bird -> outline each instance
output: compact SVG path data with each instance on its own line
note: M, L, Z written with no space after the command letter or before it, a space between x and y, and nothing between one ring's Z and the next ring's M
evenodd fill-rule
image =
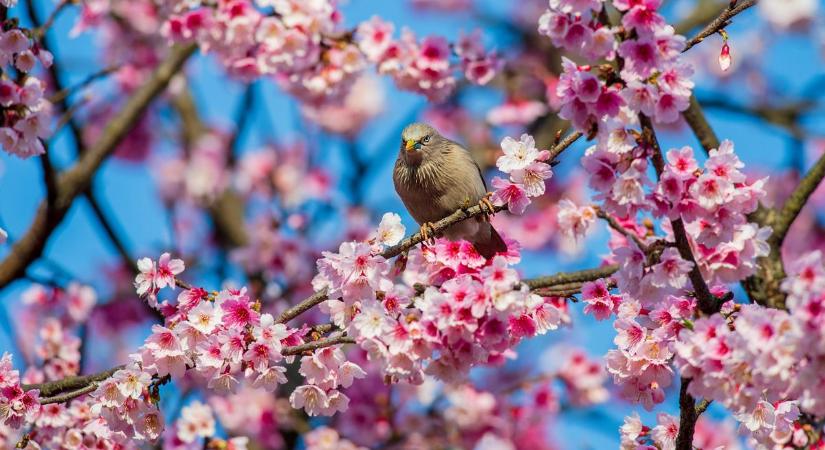
M401 134L401 142L393 173L393 178L395 189L409 213L419 225L422 236L426 242L433 232L433 224L460 209L479 204L489 215L495 212L480 168L468 151L459 144L444 137L432 126L422 123L412 123L405 127ZM452 241L464 239L470 242L481 256L490 259L498 253L507 251L507 245L486 216L477 216L452 225L442 231L443 236Z

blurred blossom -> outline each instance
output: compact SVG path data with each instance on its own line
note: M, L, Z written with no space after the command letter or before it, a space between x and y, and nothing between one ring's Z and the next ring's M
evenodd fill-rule
M426 10L441 11L456 12L470 9L472 5L472 0L409 0L414 7Z
M355 137L367 123L384 109L385 96L382 83L377 78L370 76L361 76L353 84L345 98L339 103L324 102L317 106L306 104L302 106L302 111L305 117L316 123L326 131L343 135L351 139Z
M783 29L799 25L807 24L813 20L820 6L818 0L766 0L759 2L758 7L761 17L776 27Z
M547 113L548 109L546 105L537 101L525 101L511 100L488 111L486 118L489 123L499 126L506 125L527 125Z

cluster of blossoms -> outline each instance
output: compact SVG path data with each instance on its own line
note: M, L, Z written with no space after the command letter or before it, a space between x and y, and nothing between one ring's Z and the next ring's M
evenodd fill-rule
M356 364L346 360L344 353L339 348L325 348L315 352L310 356L302 357L299 372L304 377L308 384L297 387L290 396L290 402L295 409L303 408L310 416L323 415L329 416L347 410L349 403L349 398L337 389L339 387L346 388L350 387L355 379L365 377L366 373Z
M564 404L583 407L604 402L609 397L604 385L607 379L599 361L589 358L581 348L549 349L545 355L552 364L549 372L534 376L534 366L509 371L489 372L464 384L442 383L427 375L420 385L398 384L387 385L369 361L362 362L369 374L347 391L351 399L349 411L335 417L326 425L336 430L340 437L367 448L377 448L391 444L403 448L448 448L501 449L525 448L547 450L555 447L546 433Z
M593 135L633 123L639 114L644 114L661 123L673 123L679 118L679 113L688 107L693 83L689 78L693 70L678 59L685 42L684 37L675 34L673 27L667 24L658 11L661 0L646 0L638 1L616 0L611 4L622 13L622 32L599 20L597 13L607 6L600 0L575 1L569 0L550 0L550 7L540 19L539 32L550 37L556 45L572 50L592 62L602 58L610 60L619 58L621 71L617 74L612 66L579 66L567 59L563 59L563 71L557 86L557 95L561 103L560 116L571 121L577 129Z
M620 450L675 450L677 438L680 426L679 418L665 413L659 413L656 418L657 424L652 428L643 424L638 414L634 413L624 419L624 423L620 428L621 443ZM693 447L699 449L714 449L737 450L741 448L734 430L730 422L716 423L704 417L700 417L695 425L693 440Z
M397 243L403 235L403 226L391 216L385 216L378 234L380 240L373 245L365 242L343 242L338 253L326 252L318 262L318 274L312 283L316 290L326 289L330 298L321 306L331 317L333 322L356 340L380 366L388 380L420 383L425 373L450 381L461 380L473 365L501 362L521 339L543 333L558 326L562 318L557 299L546 299L532 293L509 265L519 260L518 251L512 246L506 255L499 255L487 262L467 241L453 242L439 239L434 246L410 250L398 283L395 279L398 273L381 254L381 246ZM422 290L416 291L416 285L428 286ZM396 227L395 233L385 230Z
M13 369L11 355L5 351L0 361L0 424L19 429L25 423L32 423L39 413L40 409L38 389L25 391L21 388L19 372ZM1 441L4 436L0 436Z
M162 159L157 164L157 180L161 196L167 202L172 203L183 198L196 205L210 205L230 187L245 199L254 200L278 196L286 208L292 208L311 199L321 199L328 195L331 183L329 174L320 169L308 167L307 151L302 145L282 146L267 146L257 150L244 153L234 165L229 164L229 136L213 130L199 137L186 155Z
M419 42L412 31L403 29L399 40L393 40L394 25L383 21L376 16L358 26L355 37L360 49L371 63L376 63L379 73L391 75L400 88L424 94L432 101L441 101L451 94L456 84L455 74L459 69L470 82L480 85L484 85L491 81L501 66L501 62L494 53L486 53L481 44L480 34L476 33L461 36L452 48L459 60L458 64L451 61L451 45L445 38L433 36L426 37Z
M704 276L712 283L736 282L754 273L758 258L768 253L766 240L771 231L767 228L761 228L747 220L747 215L756 210L759 200L765 196L766 177L749 183L741 171L743 164L735 154L731 141L724 141L718 149L712 149L701 171L690 147L667 151L667 160L658 183L654 185L647 175L648 162L645 157L649 149L637 143L631 134L623 130L614 130L607 139L590 148L583 159L583 165L590 175L589 186L598 192L596 199L603 200L603 209L619 218L631 218L644 211L671 219L682 218L693 241L694 253ZM632 293L645 286L636 279L630 278L625 292ZM633 253L643 262L645 257L639 249L625 250L625 257ZM571 220L570 224L579 225L581 220Z
M158 162L157 180L161 196L165 201L172 202L183 197L191 200L195 204L204 205L209 204L215 200L230 184L231 173L227 170L229 139L227 135L214 131L210 131L200 136L193 144L185 156L164 159Z
M36 348L38 357L43 361L43 373L46 379L55 380L78 374L80 367L80 353L81 339L66 331L57 319L48 318L40 330L40 342Z
M175 42L196 41L204 51L214 52L231 73L248 79L264 75L274 77L284 89L307 103L326 102L342 98L371 62L376 64L380 73L390 74L401 88L422 93L432 100L442 100L455 88L455 70L461 69L469 81L484 85L494 76L499 64L495 55L485 53L474 36L465 37L454 47L459 64L450 61L451 52L448 42L442 38L428 37L419 43L411 32L405 31L399 42L392 39L393 26L376 18L358 25L353 35L341 29L342 16L334 1L324 0L309 2L294 0L235 0L209 4L202 2L179 2L163 25L163 33ZM263 10L270 7L273 12L268 14Z
M88 319L97 302L97 295L93 287L75 282L71 282L65 289L53 287L48 287L38 284L31 285L22 295L23 304L27 306L27 313L36 317L47 316L57 318L63 326L67 326L82 323Z
M586 205L580 206L567 198L559 202L559 209L557 215L557 219L559 228L564 234L577 241L583 238L592 228L597 216L597 212L592 206Z
M674 149L667 152L667 162L652 198L657 206L657 213L673 219L680 217L685 221L688 234L693 238L695 255L704 276L713 283L728 283L740 281L756 272L757 258L767 255L769 250L766 241L771 229L748 222L747 215L756 210L760 201L766 194L764 187L768 177L749 182L741 171L744 166L734 152L733 143L726 140L721 143L718 149L711 150L702 170L698 167L691 148Z
M208 402L218 419L222 429L232 436L246 436L264 448L282 448L285 446L282 431L294 429L294 422L291 408L287 400L270 394L260 388L252 388L243 384L235 392L226 394L211 394Z
M495 189L492 200L495 205L507 205L509 211L514 214L522 214L531 201L530 197L539 197L545 193L546 185L546 180L552 177L551 165L547 163L551 153L546 150L537 150L533 136L523 134L518 142L510 137L505 137L500 144L504 154L497 159L496 164L499 170L510 175L509 180L498 177L493 178L492 185Z
M49 136L52 104L44 97L45 83L31 74L38 60L46 67L52 64L52 55L40 47L27 35L31 32L14 26L0 31L0 111L2 115L0 122L0 145L6 152L25 158L45 153L41 139Z
M599 318L605 318L604 313L609 314L611 306L616 313L616 319L613 324L617 334L614 339L617 349L610 350L606 356L606 368L613 377L614 383L620 387L620 395L626 400L636 403L641 403L646 410L652 410L655 405L664 401L666 388L672 384L674 375L670 365L673 355L672 346L685 322L694 316L695 300L670 295L653 306L645 307L638 301L628 296L617 296L609 294L602 281L583 287L583 299L587 302L586 311L590 310Z
M752 305L738 306L696 321L692 330L683 330L675 347L677 365L685 376L693 378L689 392L721 403L731 410L756 442L764 446L787 445L802 447L811 444L803 424L799 422L802 412L817 416L825 415L825 392L822 381L825 357L825 307L825 269L821 252L815 251L800 258L789 267L789 275L781 287L787 294L787 311Z

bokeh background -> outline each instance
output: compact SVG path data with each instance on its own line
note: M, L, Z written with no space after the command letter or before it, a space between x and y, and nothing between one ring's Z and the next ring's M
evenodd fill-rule
M502 78L485 87L462 86L446 107L433 105L422 96L398 90L389 79L376 75L366 80L357 100L372 116L348 137L331 132L307 116L301 105L270 80L257 80L250 89L245 83L228 78L209 55L200 55L187 68L193 100L202 121L220 132L231 134L242 111L247 111L246 123L236 139L236 158L270 145L285 149L302 149L300 158L326 175L318 179L297 171L299 190L324 192L317 198L301 199L299 208L284 208L282 219L311 221L308 239L319 249L330 249L346 238L353 223L375 224L385 211L399 212L410 231L416 228L392 189L391 170L397 153L400 130L412 120L432 121L453 137L467 144L481 160L491 163L498 142L506 135L518 136L526 129L540 129L545 141L561 124L553 119L526 125L493 125L487 115L509 99L521 96L547 101L534 82ZM687 55L696 69L696 92L720 138L733 140L749 174L769 174L771 196L781 199L798 175L825 147L825 2L820 2L817 13L804 22L784 27L781 19L755 7L739 16L728 29L734 63L729 72L721 73L716 62L722 38L713 35ZM94 198L133 258L169 251L187 258L189 280L215 287L224 280L240 285L248 282L228 251L202 244L215 242L208 217L195 206L170 205L162 200L161 190L169 169L166 160L180 150L168 141L148 138L104 163L93 183ZM453 41L461 34L480 29L486 48L494 47L513 68L530 67L537 57L535 22L546 4L541 1L396 1L350 0L343 4L344 24L354 24L376 15L421 35L440 34ZM79 199L49 241L43 257L29 269L28 276L0 292L0 349L20 352L15 342L26 327L15 314L32 282L64 284L73 279L94 286L102 309L129 288L129 276L118 275L123 257L107 237L87 198ZM586 242L575 244L553 235L553 221L544 216L531 218L538 231L516 229L510 233L536 233L536 248L526 250L520 269L526 277L597 266L607 251L608 232L601 223ZM608 322L598 322L571 307L574 327L525 342L519 349L520 358L510 363L513 370L535 372L554 365L564 346L580 346L597 359L613 346L614 331ZM639 411L647 424L656 422L651 414L618 400L598 406L561 412L553 428L561 449L616 448L623 417L633 410ZM11 241L25 232L44 193L39 163L1 154L0 159L0 226L8 231ZM101 36L92 31L68 38L77 18L76 8L70 8L57 19L52 36L57 56L63 61L64 84L73 85L107 66L102 57ZM150 321L137 320L133 327L90 326L84 348L85 371L107 368L112 362L112 337L137 345L148 334ZM553 178L553 197L588 201L578 161L589 144L581 141L564 154ZM819 229L825 220L825 192L821 188L789 236L790 248L825 248ZM56 167L67 167L76 156L67 128L53 139L49 152ZM683 23L696 8L713 1L666 0L665 12L672 23ZM664 147L699 146L688 128L681 124L659 132ZM157 109L149 127L157 134L174 136L181 125L171 110ZM104 105L112 94L112 80L101 80L72 98ZM51 0L35 1L42 17L55 6ZM677 395L661 410L678 415ZM274 281L262 289L276 295L284 286ZM724 420L724 410L710 407L709 415ZM176 402L174 387L163 401ZM9 245L0 246L0 258L8 254ZM140 315L138 310L125 309L124 314ZM504 230L516 227L503 219ZM684 27L688 37L697 29ZM486 368L475 374L484 378Z

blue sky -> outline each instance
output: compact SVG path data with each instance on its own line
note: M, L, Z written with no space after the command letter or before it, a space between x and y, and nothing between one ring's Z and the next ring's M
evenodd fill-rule
M147 166L109 160L95 179L95 187L109 216L113 217L132 255L155 255L170 244L167 220ZM390 185L390 169L396 153L395 138L405 123L426 105L423 97L395 90L389 80L384 80L388 109L367 127L357 142L359 151L374 157L377 167L365 198L368 205L379 215L385 211L404 211ZM79 278L105 291L107 286L96 273L101 264L114 263L120 259L103 235L84 200L79 198L63 223L50 238L45 255ZM297 126L297 105L267 80L258 82L259 102L253 117L256 131L242 136L242 149L254 149L255 144L274 137L285 140L310 139L321 144L332 173L346 173L341 139L307 133ZM738 153L749 169L771 170L788 165L791 158L786 132L731 113L709 111L708 117L720 137L734 140ZM43 194L37 160L21 160L0 152L0 225L14 237L23 234ZM779 37L764 56L765 74L787 95L798 95L812 79L825 73L822 53L805 36ZM469 32L481 24L462 13L442 16L412 11L404 1L351 0L343 7L346 25L377 14L401 26L408 26L419 35L438 33L454 39L461 30ZM195 80L195 93L203 114L210 122L230 127L234 109L242 91L241 84L225 79L210 59L201 57L188 70ZM579 442L564 444L565 448L614 448L621 418L633 408L627 406L594 415L593 411L576 412L562 417L559 427L568 436L580 436ZM58 54L68 62L69 85L102 67L97 58L95 36L87 34L72 40L66 37L77 14L69 10L57 20ZM602 355L612 347L613 332L609 324L594 322L575 312L576 328L531 342L522 348L522 354L538 354L551 343L566 340L586 347L593 355ZM597 249L578 260L564 260L553 254L529 255L522 267L526 276L594 265L605 248L605 233L599 234L588 248ZM729 30L733 55L750 43L747 34L757 23L755 10L739 16ZM471 95L472 113L480 117L502 98L488 89L474 89ZM73 158L64 133L52 144L53 161L65 168ZM505 58L512 54L508 49L510 38L500 31L488 29L484 32L485 43L499 49ZM0 293L0 302L12 315L26 282L19 282ZM669 147L698 144L687 132L662 133L663 146ZM567 160L561 167L573 167L586 146L580 143L563 157ZM489 14L501 14L509 8L505 2L480 2ZM808 125L819 133L825 133L825 114L822 110ZM708 97L717 95L710 84L699 78L696 93ZM736 83L729 84L724 91L733 98L749 100L736 92ZM0 333L0 348L9 348L7 326L0 323L6 333ZM42 262L32 268L33 273L48 273ZM720 46L716 35L701 45ZM0 246L0 257L5 257L9 248ZM710 414L719 416L721 411L712 407ZM42 0L40 6L52 5L51 0ZM676 412L675 402L665 409ZM405 222L412 228L413 222L405 215Z

